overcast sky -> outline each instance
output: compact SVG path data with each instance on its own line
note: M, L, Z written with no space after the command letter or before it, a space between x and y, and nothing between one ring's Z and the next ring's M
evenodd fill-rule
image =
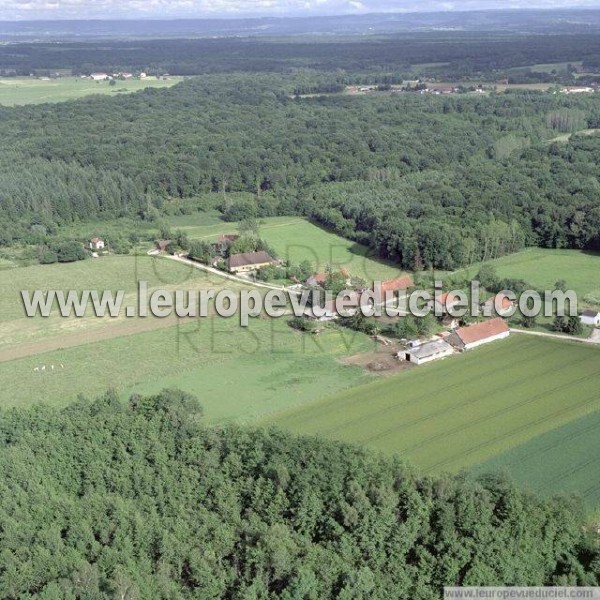
M600 0L580 0L572 1L550 0L353 0L0 0L0 20L30 19L149 18L248 16L294 16L326 14L346 14L372 12L434 11L510 8L547 8L600 7Z

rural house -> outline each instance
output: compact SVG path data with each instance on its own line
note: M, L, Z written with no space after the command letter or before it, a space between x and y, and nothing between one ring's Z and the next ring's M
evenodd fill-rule
M435 300L430 301L428 306L432 310L439 315L446 314L460 303L460 299L451 293L447 292L436 296Z
M89 246L90 250L94 251L101 250L105 248L105 241L98 237L93 237L89 242Z
M310 306L306 307L303 313L304 317L312 320L323 321L329 321L334 320L341 316L346 317L355 315L360 307L360 295L353 291L340 301L343 305L342 310L337 311L335 299L328 300L321 306L314 307Z
M486 321L472 325L456 329L453 333L448 336L447 341L459 350L469 350L490 342L506 338L510 335L510 330L508 326L501 317L497 317Z
M229 249L234 242L239 239L240 236L235 234L221 234L217 240L217 241L212 244L215 253L222 257L226 256Z
M109 78L108 74L99 72L101 73L91 73L91 75L90 76L92 80L97 81L103 81L109 79Z
M405 291L410 288L414 287L414 281L410 275L405 275L394 279L381 282L381 292L383 296L387 292L392 292Z
M156 243L156 248L161 252L165 252L172 241L170 240L157 240Z
M399 351L397 355L399 359L418 365L420 365L437 360L442 359L453 354L454 350L452 346L443 340L435 340L418 345L408 350Z
M257 252L252 252L230 255L228 265L229 271L233 273L254 271L267 266L278 263L266 251L259 251Z
M500 293L488 299L482 306L485 315L490 315L497 314L504 317L511 314L515 305L515 303L502 294Z
M323 287L327 281L328 275L327 273L317 273L309 277L306 281L306 285L313 287Z
M592 310L584 310L580 317L580 320L582 324L594 327L600 327L600 312Z

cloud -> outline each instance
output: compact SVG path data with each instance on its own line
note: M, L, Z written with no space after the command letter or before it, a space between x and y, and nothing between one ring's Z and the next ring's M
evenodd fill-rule
M269 15L280 16L294 16L328 14L344 14L374 12L438 11L483 9L488 8L547 8L598 7L598 0L561 1L557 0L468 0L263 0L0 0L0 20L35 19L103 18L170 17L261 16Z

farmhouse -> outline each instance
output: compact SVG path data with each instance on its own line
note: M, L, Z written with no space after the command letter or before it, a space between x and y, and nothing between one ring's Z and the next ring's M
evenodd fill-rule
M486 321L469 326L456 329L447 339L449 343L459 350L469 350L490 342L506 338L511 334L509 328L502 318L498 317Z
M438 296L433 300L429 302L429 308L435 311L435 315L442 315L447 313L460 303L460 299L450 292L446 292Z
M405 291L410 288L414 287L414 281L410 275L405 275L394 279L381 282L381 292L383 296L387 292L392 292Z
M90 250L97 251L105 248L105 241L98 237L93 237L89 242L89 246Z
M420 365L447 357L454 353L453 347L445 341L441 340L435 340L414 347L409 350L398 352L398 358L417 365Z
M235 234L221 234L217 240L213 245L215 252L221 256L225 256L227 252L233 243L238 240L240 236Z
M270 256L266 251L259 251L257 252L251 252L231 255L228 263L229 271L234 273L241 272L247 272L256 270L276 263L277 261Z
M490 315L497 314L500 316L506 316L510 314L514 307L515 303L502 294L498 294L488 299L482 306L485 315L492 316Z
M357 311L360 305L360 294L353 292L346 295L344 299L340 301L343 305L340 311L337 311L335 299L327 300L322 306L312 307L306 307L303 313L304 317L314 320L321 321L329 321L334 320L341 316L344 317L353 316Z
M92 80L97 81L103 81L108 79L109 78L108 74L104 73L90 73L92 74L90 76Z
M323 287L327 281L328 275L327 273L317 273L309 277L306 281L306 285L313 287Z
M585 310L580 317L581 324L588 325L594 327L600 327L600 312L592 310Z
M170 244L171 244L171 240L157 240L156 243L156 248L161 252L165 252Z

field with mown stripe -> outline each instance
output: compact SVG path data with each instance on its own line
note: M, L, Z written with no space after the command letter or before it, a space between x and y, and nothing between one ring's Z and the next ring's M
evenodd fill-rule
M387 453L398 453L428 472L455 471L472 466L538 436L600 409L600 397L597 392L600 381L600 349L555 340L515 336L468 353L428 365L339 394L326 400L278 415L271 422L297 433L323 436L349 442L361 443Z
M591 507L600 507L600 411L596 411L564 426L539 436L517 447L499 455L474 468L474 474L487 472L508 471L515 480L523 487L544 495L551 495L562 492L578 492Z

